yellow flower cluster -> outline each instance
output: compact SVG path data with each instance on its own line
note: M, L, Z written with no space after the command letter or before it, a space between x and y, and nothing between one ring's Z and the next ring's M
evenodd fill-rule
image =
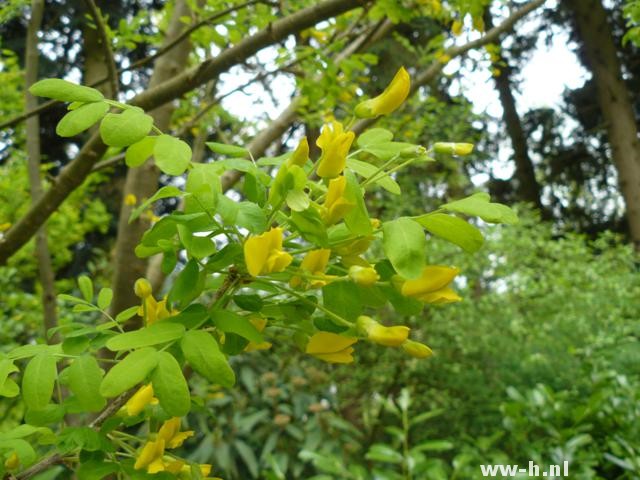
M138 297L142 299L142 303L138 310L137 314L143 318L147 326L159 321L177 314L179 312L175 310L169 311L166 304L167 300L166 296L162 300L158 301L152 296L152 288L149 282L146 279L142 278L137 280L134 286L134 292Z
M354 132L345 132L343 126L340 122L334 121L323 127L321 133L316 142L317 146L321 148L321 155L318 162L317 171L318 176L322 178L334 178L339 176L345 168L347 155L355 136Z
M141 450L138 455L133 469L139 470L146 469L147 473L152 474L164 471L174 474L183 473L189 474L191 470L184 460L165 455L165 449L174 449L180 447L186 439L194 435L194 431L180 431L180 417L175 417L164 422L153 440L148 441ZM207 477L211 471L211 465L207 464L201 464L200 468L202 476Z

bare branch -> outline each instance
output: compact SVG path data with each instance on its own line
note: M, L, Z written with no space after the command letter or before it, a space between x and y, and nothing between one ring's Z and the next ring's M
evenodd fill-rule
M119 87L118 73L106 28L105 22L100 11L93 0L84 0L89 12L95 23L103 51L104 56L106 60L106 64L108 75L107 77L110 85L112 98L117 98Z

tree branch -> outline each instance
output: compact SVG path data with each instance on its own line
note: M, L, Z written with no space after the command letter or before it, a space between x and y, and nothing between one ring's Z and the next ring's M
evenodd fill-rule
M84 0L89 12L95 23L106 62L106 66L108 74L107 78L109 82L111 90L111 94L113 98L117 99L119 88L119 80L118 73L106 28L105 22L101 14L94 1L95 0Z
M360 6L368 0L328 0L304 9L276 21L269 26L221 53L218 57L204 62L198 66L133 98L130 104L149 110L156 108L213 79L233 66L242 62L264 48L285 39L289 35L310 27L321 21L328 19ZM82 148L75 159L64 168L52 186L45 194L0 240L0 265L2 265L32 237L38 229L76 187L80 186L91 170L94 164L104 153L106 149L98 134L94 134Z

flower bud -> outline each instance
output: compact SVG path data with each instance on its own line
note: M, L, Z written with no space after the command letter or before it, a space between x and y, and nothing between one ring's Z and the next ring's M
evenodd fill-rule
M364 286L371 286L375 284L380 278L377 272L374 268L370 267L365 267L354 265L349 268L349 278L357 284Z
M135 295L142 299L149 297L152 293L152 288L149 282L145 278L141 278L136 281L134 285L134 289Z
M458 143L442 142L438 142L434 144L434 151L437 153L455 155L464 156L468 155L473 152L474 145L470 143Z
M428 346L421 343L410 340L406 340L401 346L404 351L409 355L416 358L426 358L432 355L432 350Z
M15 451L11 453L11 455L4 461L4 466L7 470L11 470L15 469L19 466L20 462L19 458L16 452Z
M365 335L370 341L386 346L397 347L401 345L407 340L410 329L405 326L397 326L387 327L367 316L359 316L356 323L358 331Z

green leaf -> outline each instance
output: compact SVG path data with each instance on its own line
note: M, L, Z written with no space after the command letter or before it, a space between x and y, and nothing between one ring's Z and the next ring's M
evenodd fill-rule
M302 212L297 212L293 211L291 214L291 221L297 231L301 234L304 239L324 247L328 246L327 229L319 213L314 207L311 207Z
M259 469L258 462L253 451L247 444L240 440L235 440L234 445L238 453L247 467L250 473L253 478L258 478Z
M417 445L411 449L412 453L418 452L431 451L445 451L453 449L456 446L451 442L443 440L430 440Z
M48 404L52 396L57 375L56 362L56 357L47 353L40 353L30 360L25 369L22 382L22 396L28 408L32 410L41 410Z
M191 162L192 154L191 149L187 143L172 136L168 135L161 135L157 137L153 151L156 164L161 171L166 174L175 176L180 175L185 172Z
M119 465L101 460L100 461L91 459L80 464L77 470L77 478L84 480L101 480L105 478L112 478L111 475L119 471L120 467Z
M512 209L505 205L497 203L490 203L490 195L481 191L466 198L445 204L441 208L448 211L460 213L471 216L477 216L489 223L518 224L518 218L516 214Z
M153 386L154 394L158 399L161 406L166 413L173 417L180 417L185 415L189 412L191 405L190 391L179 364L173 356L167 352L160 352L158 355L158 363L152 374L151 379Z
M154 348L147 347L135 351L131 353L112 367L101 382L100 389L100 394L104 397L109 398L114 397L132 388L143 381L156 366L158 362L157 352Z
M263 337L253 324L248 319L237 314L236 313L223 310L216 310L211 313L212 319L217 328L226 333L228 332L236 334L250 341L257 343L263 342Z
M133 306L121 312L115 317L115 321L119 323L123 322L131 318L136 315L139 309L139 306Z
M78 279L78 285L84 298L86 302L92 302L93 296L93 284L91 280L88 276L82 275Z
M401 217L397 219L383 224L383 248L386 255L397 272L404 277L409 279L419 277L425 264L426 238L421 225L409 218L405 217Z
M135 143L143 139L150 131L153 125L153 118L138 109L127 109L120 113L108 113L103 119L100 125L100 133L103 141L106 145L116 147L126 147Z
M383 444L374 444L369 450L365 456L366 459L388 463L394 463L399 464L403 462L403 455L391 447Z
M185 334L181 341L181 347L186 359L194 370L211 382L227 388L232 387L235 383L235 375L229 364L227 359L221 351L217 342L209 333L201 330L191 330Z
M484 239L480 231L475 227L459 217L440 213L429 213L414 219L431 233L452 243L471 253L478 251L484 243Z
M344 195L347 200L356 206L346 213L344 219L347 226L352 233L356 235L370 235L373 231L367 209L364 200L364 191L359 185L355 175L346 170L345 175L347 181Z
M97 303L98 307L102 310L106 310L111 303L113 297L113 293L112 289L108 288L102 288L98 294L98 299Z
M16 452L22 466L28 466L35 462L37 458L36 452L29 442L22 439L7 439L5 440L0 440L0 451ZM11 476L7 477L11 479Z
M190 194L185 199L185 213L189 213L207 211L211 214L215 213L218 196L222 191L219 174L213 164L195 164L188 174L185 186L185 191Z
M249 152L246 148L242 147L215 142L207 142L206 144L213 152L230 157L249 157Z
M166 320L154 323L148 327L144 327L138 330L119 334L108 339L105 346L112 351L117 351L150 346L165 343L179 339L183 336L185 329L182 324L177 324Z
M153 153L157 137L155 136L147 136L131 145L127 149L125 155L125 162L128 167L133 168L142 165L146 160L150 158Z
M179 273L169 293L169 303L176 303L181 306L184 307L200 294L202 287L200 272L197 261L195 259L191 259L185 266L183 270Z
M164 186L157 191L154 195L145 201L135 209L131 213L129 220L129 224L134 220L139 217L142 212L150 205L154 202L161 199L171 197L179 197L184 194L181 190L176 187L172 186Z
M307 194L302 190L291 190L287 192L285 200L287 205L290 209L294 211L301 212L307 209L310 204L310 200Z
M250 233L259 234L265 231L267 227L267 219L263 210L255 203L245 201L237 204L238 208L235 222L238 226L246 228Z
M401 190L399 184L388 175L382 171L379 171L378 167L372 164L352 158L348 158L347 161L347 167L367 179L374 176L373 183L379 185L386 190L395 195L401 195Z
M0 388L0 396L10 398L14 398L20 394L20 389L18 385L15 381L10 378L7 378Z
M395 156L403 154L408 151L415 154L418 153L416 145L402 142L383 142L364 146L363 150L371 154L384 161L389 160Z
M96 89L80 85L60 79L44 79L33 84L29 89L30 93L35 96L45 97L65 102L98 102L104 99L104 95Z
M332 282L322 288L323 298L323 303L326 308L343 318L353 321L362 314L363 308L359 298L359 291L356 285L351 282Z
M68 386L73 393L84 410L91 412L98 411L105 407L106 402L99 392L100 388L100 384L103 378L103 372L94 356L88 355L83 355L74 360L72 364L68 367Z
M0 385L4 385L4 384L10 373L18 371L17 367L13 363L13 361L7 358L0 358Z
M180 240L189 254L190 255L197 259L202 259L211 255L216 252L217 248L216 244L212 239L207 236L195 236L186 225L176 225Z
M362 148L371 145L379 143L385 143L390 142L393 138L393 133L383 128L373 128L364 132L358 137L357 141L357 145Z
M89 128L105 116L109 109L109 105L104 102L93 102L81 106L78 108L67 113L58 123L56 129L56 133L62 137L71 137L80 133Z

